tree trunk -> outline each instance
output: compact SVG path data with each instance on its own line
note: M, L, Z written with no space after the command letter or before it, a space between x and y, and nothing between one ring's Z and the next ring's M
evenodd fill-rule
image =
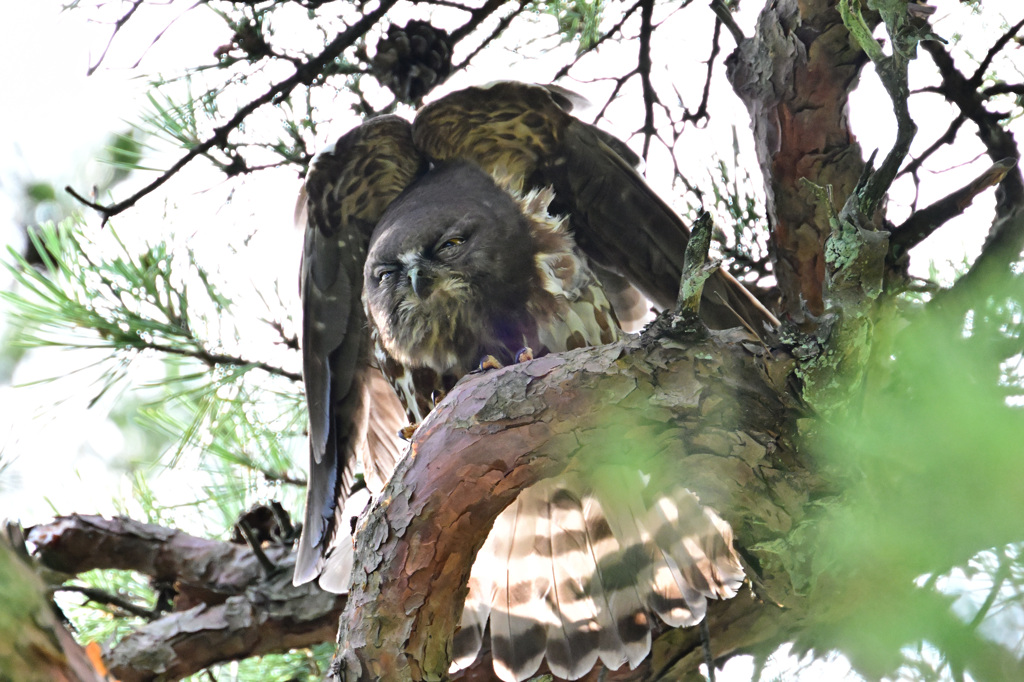
M759 17L755 36L746 40L726 59L728 78L749 111L757 158L764 178L772 260L782 296L783 314L799 323L807 321L806 312L819 317L823 312L822 285L825 275L824 244L830 229L827 209L803 180L807 179L822 187L831 186L833 207L844 205L864 169L861 150L850 130L847 112L849 96L867 59L844 26L834 0L781 0L767 4Z

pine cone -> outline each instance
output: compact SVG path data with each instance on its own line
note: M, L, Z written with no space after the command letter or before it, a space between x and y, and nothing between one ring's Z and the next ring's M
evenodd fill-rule
M419 106L425 95L448 77L451 71L451 46L449 33L442 29L436 29L425 21L411 20L404 28L392 25L388 28L387 35L378 42L375 56L372 61L373 73L383 85L389 88L400 101Z

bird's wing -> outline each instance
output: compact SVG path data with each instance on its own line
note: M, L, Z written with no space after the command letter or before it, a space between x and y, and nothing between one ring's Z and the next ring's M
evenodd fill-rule
M570 115L571 101L559 90L516 82L500 82L482 87L472 87L451 94L423 108L415 119L413 133L417 146L433 161L471 159L496 177L508 177L517 189L552 186L556 198L552 211L569 214L577 243L595 263L626 278L660 308L671 307L676 300L689 230L678 215L643 181L634 166L638 160L626 145L609 134ZM736 279L721 271L706 284L702 316L710 326L722 328L739 326L741 318L758 331L762 322L778 322Z
M412 144L410 123L393 115L371 119L348 133L314 159L305 184L306 229L300 285L303 311L302 337L303 371L309 413L310 463L305 519L296 562L295 583L300 584L319 576L342 520L342 508L352 482L357 460L365 454L372 456L368 443L379 452L397 454L397 446L387 434L394 434L404 421L393 422L402 412L394 395L381 389L384 380L372 363L371 346L361 299L364 263L372 229L390 202L425 171L426 163ZM380 479L380 466L371 461L367 470Z

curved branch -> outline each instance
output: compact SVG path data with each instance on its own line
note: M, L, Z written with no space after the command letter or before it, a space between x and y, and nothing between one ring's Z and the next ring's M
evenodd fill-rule
M786 401L786 378L792 366L788 356L772 357L758 344L729 343L737 338L725 332L701 338L655 340L648 335L629 342L549 356L475 377L458 385L419 428L410 456L403 461L357 534L355 579L343 619L334 675L346 680L367 679L407 680L436 679L447 671L452 636L459 621L471 565L496 516L526 487L572 465L591 466L611 458L667 468L733 525L740 546L749 547L785 532L799 517L817 478L795 461L789 442L794 413ZM755 550L750 556L760 569L761 596L799 608L786 571L772 566L776 560ZM723 655L753 643L745 634L733 638ZM777 628L744 630L763 638L781 631ZM658 327L670 329L678 319L665 316ZM764 604L744 602L757 613Z

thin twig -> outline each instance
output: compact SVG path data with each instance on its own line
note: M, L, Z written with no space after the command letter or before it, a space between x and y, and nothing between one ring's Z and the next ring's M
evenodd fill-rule
M483 40L476 49L472 52L460 63L453 68L453 71L462 70L482 51L492 42L498 38L508 27L514 19L524 12L527 7L524 3L516 9L499 20L498 24L488 37Z
M277 566L269 559L263 550L250 525L244 518L234 525L240 532L253 553L266 576L270 576L277 570Z
M552 80L556 81L567 75L570 70L579 62L582 57L596 49L613 36L620 33L624 25L634 12L642 6L644 0L639 0L624 12L622 18L585 50L576 56L572 62L562 67L555 75Z
M704 658L708 671L708 682L715 682L716 677L715 673L714 660L711 647L711 637L707 617L700 622L700 630L702 645L702 650Z
M72 585L63 585L55 588L56 592L72 592L81 594L92 602L114 606L122 610L149 621L154 620L160 616L159 612L139 606L123 598L97 588Z
M995 41L979 64L977 68L968 81L973 89L977 90L983 81L992 62L995 57L1016 35L1024 26L1024 19L1012 26L1006 31Z
M116 36L120 30L134 14L145 0L135 0L132 5L121 18L116 21L109 39L103 51L95 64L89 67L87 71L87 76L90 76L97 70L104 60Z
M180 356L194 358L211 367L218 365L258 368L270 374L283 377L297 382L302 381L301 373L288 371L261 361L250 361L237 356L215 353L200 347L196 348L182 348L155 343L144 342L132 345L136 348L143 348Z
M207 153L215 147L225 145L229 134L237 129L255 111L265 105L275 103L285 99L298 85L310 85L317 79L329 64L364 35L366 31L396 4L399 0L383 0L378 8L362 17L345 31L341 33L318 55L299 67L292 76L273 85L268 91L239 108L227 122L217 127L207 139L193 147L166 171L147 185L126 199L108 206L104 206L87 200L68 185L65 190L84 205L97 211L102 215L104 224L112 217L120 214L163 185L194 159Z
M654 105L659 101L651 80L652 61L651 56L651 38L653 31L652 21L654 0L644 0L641 6L641 27L639 37L639 48L637 72L641 78L644 108L644 122L642 130L644 138L642 157L647 160L649 152L651 138L657 133L654 118Z
M903 168L897 176L898 177L907 174L916 174L917 170L923 165L924 161L941 148L946 145L954 142L960 129L967 118L963 113L960 113L950 124L946 131L931 145Z
M737 45L739 45L747 39L736 22L729 8L724 4L723 0L712 0L710 7L718 19L718 22L725 25L732 35Z

